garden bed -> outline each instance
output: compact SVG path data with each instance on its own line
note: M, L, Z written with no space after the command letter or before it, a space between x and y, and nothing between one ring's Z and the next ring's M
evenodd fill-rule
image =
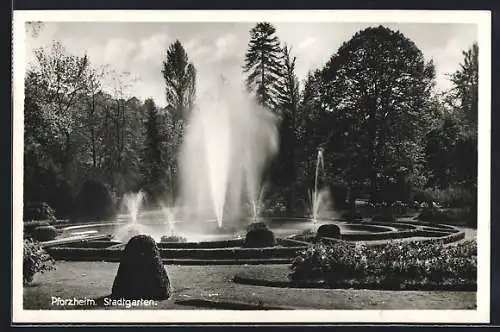
M410 282L390 283L380 283L375 280L370 280L369 278L361 279L352 279L338 280L334 282L327 282L324 280L294 281L290 279L290 266L254 266L248 270L242 271L236 274L232 280L236 283L257 286L288 288L308 288L331 289L352 289L381 290L394 291L398 290L413 291L477 291L477 285L468 282L458 283L444 283L440 284L434 283L414 283Z
M428 243L420 241L416 242L390 242L376 246L356 245L343 241L336 240L329 243L318 243L300 252L291 266L290 282L302 285L310 283L320 286L337 287L375 287L379 289L406 289L410 288L421 289L461 289L474 290L477 284L477 245L475 241L467 241L449 246L436 242ZM450 235L458 236L464 233Z

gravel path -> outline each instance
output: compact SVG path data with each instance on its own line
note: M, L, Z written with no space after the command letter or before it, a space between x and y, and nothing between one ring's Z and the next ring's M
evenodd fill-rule
M414 291L339 290L278 288L237 284L231 280L239 272L258 267L241 265L233 266L175 266L167 265L167 270L175 292L170 299L160 302L155 309L198 309L203 302L212 301L216 303L233 302L271 307L281 307L289 309L474 309L476 305L476 292ZM24 288L24 309L74 309L74 307L51 307L51 297L72 298L98 298L109 295L118 266L118 263L96 262L58 262L56 270L35 276L34 284ZM105 307L93 306L84 309L125 309L121 307ZM276 268L284 269L282 265L277 265ZM273 268L273 264L266 267Z

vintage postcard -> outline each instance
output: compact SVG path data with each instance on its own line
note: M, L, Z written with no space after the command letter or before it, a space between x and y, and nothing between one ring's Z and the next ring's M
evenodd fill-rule
M50 323L337 323L485 323L490 318L490 138L491 16L485 11L127 11L15 11L13 15L13 289L13 323Z

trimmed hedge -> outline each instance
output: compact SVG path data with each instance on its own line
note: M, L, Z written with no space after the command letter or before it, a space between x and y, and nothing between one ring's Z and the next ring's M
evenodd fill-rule
M29 202L24 205L23 210L23 220L26 221L56 221L55 210L45 202Z
M53 226L39 226L34 229L31 233L31 235L35 240L43 242L46 241L54 240L58 233L56 228Z
M160 249L214 249L229 248L242 247L244 243L244 239L234 239L230 240L213 241L191 242L162 242L162 241L157 244Z
M318 228L316 236L319 238L323 237L332 238L341 238L341 234L340 229L337 225L331 224L323 224Z
M268 228L266 224L262 222L254 222L247 226L247 232L249 232L256 229L266 229Z
M255 248L272 247L277 245L276 240L273 232L266 228L256 228L247 232L244 243L244 247L249 248Z
M253 248L238 248L198 249L167 249L159 248L161 259L212 260L228 260L271 259L290 259L296 256L297 252L307 247L307 245L300 242L295 245L297 246L283 247ZM46 250L55 260L80 261L119 261L122 254L122 250L118 248L80 248L57 246L46 248Z
M159 250L153 238L145 235L139 235L132 238L127 244L121 258L120 263L112 288L112 297L116 298L135 299L150 299L161 300L169 298L171 294L171 287L167 272L161 260Z

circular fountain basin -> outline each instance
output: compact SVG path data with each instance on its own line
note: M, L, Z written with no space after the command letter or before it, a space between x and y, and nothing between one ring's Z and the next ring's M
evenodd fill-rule
M129 239L134 235L145 234L152 236L158 243L160 254L165 264L289 264L299 250L307 248L316 237L310 232L324 224L336 224L340 229L340 239L347 241L361 241L375 245L381 242L404 238L434 241L452 242L463 238L463 233L451 226L441 227L432 227L427 225L411 224L407 222L393 223L350 222L337 220L318 220L314 223L308 218L292 218L272 217L258 219L274 232L277 242L277 246L262 248L245 248L244 241L247 226L252 220L243 220L239 230L228 228L220 230L215 220L210 220L200 223L180 221L171 222L169 227L161 218L140 218L140 223L120 222L95 223L63 227L60 235L54 240L42 243L56 260L75 260L92 261L101 260L119 262L121 253ZM161 241L162 236L173 235L183 237L187 241ZM321 238L321 241L338 241L338 239Z
M229 228L225 229L219 229L215 220L208 220L202 223L194 224L178 220L171 222L171 226L167 225L161 220L150 218L143 218L138 223L122 222L95 223L80 225L70 226L63 228L61 233L57 239L71 238L76 236L80 237L101 235L102 236L109 235L114 241L125 242L134 235L141 234L146 234L152 236L157 242L161 242L161 237L170 234L174 234L186 238L187 242L197 242L222 241L245 238L246 230L243 226L238 230ZM394 227L387 225L358 224L334 220L318 220L315 224L306 218L294 218L270 217L257 220L266 224L268 228L272 230L277 237L290 237L318 227L324 224L334 224L339 227L342 235L357 235L381 233L398 232L401 228ZM247 224L251 223L250 219ZM169 227L173 227L174 231Z

